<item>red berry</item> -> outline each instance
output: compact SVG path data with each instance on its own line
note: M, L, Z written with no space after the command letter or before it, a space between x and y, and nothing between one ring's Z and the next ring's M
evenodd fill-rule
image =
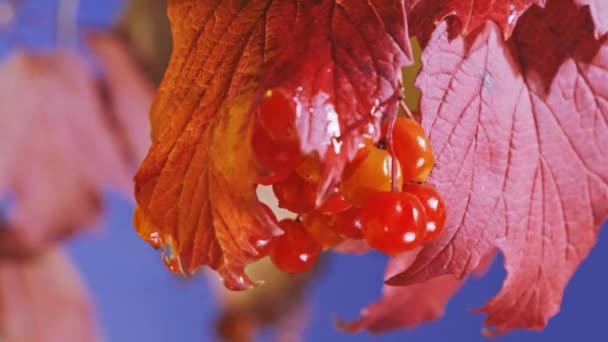
M404 187L404 191L414 195L419 198L423 205L427 221L424 238L425 242L433 239L439 235L445 226L446 220L446 209L444 201L434 186L427 184L409 184Z
M275 214L271 208L267 205L264 203L260 203L260 205L262 209L269 219L275 223L278 224L278 220Z
M296 169L296 172L303 178L307 181L311 183L318 183L321 177L323 169L323 166L317 154L316 153L310 154L304 156L299 164Z
M363 237L361 230L361 209L359 208L353 207L345 211L332 215L330 221L330 226L333 231L344 237L354 239L362 239Z
M295 129L296 105L294 101L290 99L283 93L279 91L268 91L264 98L260 104L258 118L261 125L269 134L274 141L297 141L298 137Z
M320 206L318 210L325 213L330 213L332 214L342 212L352 207L352 204L346 200L344 196L340 193L338 188L336 188L331 196Z
M271 245L270 257L275 266L284 272L293 273L300 273L309 270L315 263L321 251L321 247L305 230L301 222L290 219L286 219L279 222L279 226L283 229L284 234L277 237Z
M262 177L257 181L261 184L269 185L277 182L288 176L295 168L298 164L301 157L299 143L297 141L274 141L263 127L256 120L253 125L252 134L252 141L251 141L253 152L257 160L267 171L268 175Z
M390 191L392 187L392 180L391 173L393 160L387 151L375 147L371 147L369 153L361 160L357 162L347 164L345 168L341 190L347 200L355 206L360 207L368 196L372 193L377 192ZM397 162L397 187L401 189L402 183L401 171Z
M365 202L361 214L362 231L365 238L371 247L390 255L395 255L412 249L418 246L423 242L426 225L426 219L423 205L417 197L409 193L399 192L381 192L370 195Z
M295 213L302 214L314 210L314 206L316 195L315 185L308 182L294 172L284 180L273 185L273 191L278 200L279 206Z
M331 248L343 241L344 239L330 228L327 216L317 211L315 211L302 216L302 223L309 235L315 239L317 243L321 245L324 250Z
M258 252L258 256L261 257L268 255L270 248L270 244L272 240L271 238L267 238L253 237L250 241L257 250ZM259 203L262 209L271 221L278 225L278 220L270 207L263 203Z
M435 164L435 160L429 139L421 126L414 120L403 117L398 117L395 123L393 134L393 144L395 155L399 161L405 182L425 182ZM384 130L384 136L386 136L387 127L385 125Z

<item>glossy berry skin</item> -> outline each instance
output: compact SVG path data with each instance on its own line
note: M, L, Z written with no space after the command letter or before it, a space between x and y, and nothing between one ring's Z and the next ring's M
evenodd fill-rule
M314 265L321 251L321 247L305 230L301 222L290 219L286 219L279 222L279 226L285 233L275 238L271 245L270 253L270 257L274 265L281 270L288 273L301 273L311 269Z
M324 250L334 247L343 241L344 239L330 228L328 221L329 218L321 212L315 211L302 216L302 223L308 233L322 248Z
M426 219L423 205L417 197L409 193L403 192L381 192L370 195L365 202L361 214L362 231L363 235L371 247L390 255L396 255L411 250L419 245L424 241L424 237L426 226Z
M437 237L445 227L446 219L446 209L444 201L434 186L427 184L409 184L404 187L403 191L414 195L420 200L423 205L427 221L424 238L424 241L427 242Z
M251 142L253 152L257 160L266 171L267 175L259 179L257 183L268 185L275 183L284 179L293 171L298 164L301 158L300 148L297 141L290 141L282 142L273 140L265 129L261 126L259 122L254 121Z
M297 141L297 133L295 129L296 105L293 99L288 98L284 93L275 90L267 92L259 107L258 118L260 124L268 133L273 141Z
M393 134L393 144L395 155L399 161L405 182L425 182L433 168L435 163L435 158L428 138L421 125L414 120L403 117L398 117L395 123ZM387 127L384 127L384 136L386 136Z
M324 213L331 214L339 213L345 211L352 207L352 204L346 200L346 199L340 192L336 187L333 194L329 196L329 198L320 206L318 210Z
M270 248L271 238L262 238L254 237L250 240L252 244L258 251L258 257L262 257L268 255ZM263 203L259 203L262 210L267 216L270 220L276 224L278 224L278 220L276 216L270 207Z
M300 162L296 168L296 173L301 177L307 181L311 183L318 183L321 177L323 169L323 166L317 154L316 153L303 156Z
M390 155L387 151L372 146L366 156L357 162L347 164L343 176L343 181L341 187L341 191L346 199L355 206L361 207L366 198L372 193L390 191L392 187L392 179L391 175L392 165L392 159ZM402 179L400 167L397 162L397 188L401 189L402 183Z
M310 212L314 210L315 197L316 197L315 185L308 182L294 172L283 181L273 184L273 191L278 200L279 205L280 207L295 213L301 214Z
M330 227L333 231L342 236L346 238L357 239L362 239L363 237L361 229L361 209L359 208L353 207L347 210L330 216Z

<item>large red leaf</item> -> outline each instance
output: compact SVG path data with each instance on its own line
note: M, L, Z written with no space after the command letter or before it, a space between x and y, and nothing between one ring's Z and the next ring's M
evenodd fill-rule
M352 155L364 132L377 136L383 110L394 110L399 81L399 68L408 62L410 50L402 1L394 0L313 1L259 0L238 3L226 0L204 1L174 1L168 4L175 44L172 59L151 111L153 145L136 176L136 196L138 203L135 219L139 234L156 246L169 245L172 254L164 258L174 270L189 273L204 265L217 269L230 288L241 289L251 286L252 282L243 272L244 266L259 256L251 240L268 237L276 232L260 210L254 191L257 167L252 157L250 143L250 127L257 104L267 89L277 90L295 99L298 104L297 127L303 151L318 151L325 162L326 185L336 182L346 158Z
M96 324L94 314L85 287L71 263L64 253L60 250L52 249L37 256L20 261L0 259L0 341L39 341L54 342L77 341L98 341L100 337Z
M423 249L411 267L388 281L393 285L409 285L446 274L464 277L476 268L482 258L497 248L504 254L507 277L500 292L480 310L488 314L487 325L496 328L496 334L516 328L542 328L558 311L565 286L596 240L599 227L608 215L608 128L608 44L605 39L595 40L593 24L587 7L579 9L569 1L549 1L545 10L531 8L521 19L511 41L505 42L499 28L490 22L476 34L449 40L446 23L441 24L434 33L422 56L423 68L417 82L422 91L421 108L424 126L428 129L437 157L437 165L431 179L443 193L449 210L447 231Z

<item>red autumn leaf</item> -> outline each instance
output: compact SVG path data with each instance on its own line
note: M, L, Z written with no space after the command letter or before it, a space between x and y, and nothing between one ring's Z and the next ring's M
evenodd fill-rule
M398 88L400 67L409 62L410 53L403 3L397 0L307 1L260 0L237 3L225 0L207 1L173 1L168 4L174 39L174 53L151 112L153 145L136 176L136 196L138 203L135 219L139 234L155 246L168 245L172 254L165 259L174 270L191 273L203 264L218 270L229 287L240 290L253 284L243 272L244 266L259 257L252 240L268 237L276 232L261 211L253 189L258 173L249 142L252 121L257 104L267 89L277 90L296 100L299 110L296 125L304 152L318 151L325 162L325 188L336 182L346 158L352 157L365 132L377 136L382 110L396 110L394 96Z
M365 308L361 312L361 318L351 322L337 322L338 327L348 332L358 332L364 330L376 333L402 328L412 328L421 323L432 321L440 318L443 314L450 298L461 286L463 281L451 275L443 275L409 286L398 286L384 285L382 292L382 298ZM391 259L388 263L385 274L387 280L406 269L415 261L416 256L420 249L400 255ZM474 275L479 277L485 274L494 259L494 254L489 254L482 260L474 271Z
M60 250L52 249L37 256L19 261L0 259L0 328L0 336L3 341L45 341L52 342L75 341L98 341L100 336L96 325L93 311L85 287L67 256Z
M590 12L595 24L595 33L598 38L604 35L608 32L608 3L603 0L575 0L580 5L585 5L589 6Z
M448 275L428 280L423 283L405 287L385 285L382 292L382 299L362 310L360 319L352 322L338 322L338 326L342 329L350 332L354 332L366 329L372 332L379 332L399 328L413 327L423 322L430 321L442 316L446 305L452 294L460 288L461 281L452 276ZM417 252L411 252L392 258L388 263L385 277L388 279L409 266L415 259Z
M488 22L482 30L465 38L461 37L450 40L446 23L441 24L433 34L422 56L423 69L416 83L422 89L421 108L423 121L437 154L437 165L430 179L444 195L449 211L446 231L440 238L426 246L407 270L389 280L391 285L409 285L449 273L463 278L477 267L483 257L498 248L504 255L507 277L500 292L479 310L488 314L487 323L498 334L517 328L539 329L545 326L549 318L558 312L564 289L574 272L596 241L599 227L606 219L608 212L608 137L608 44L605 38L596 41L588 7L577 8L574 3L566 1L548 1L545 11L533 6L520 20L511 40L505 42L499 27Z
M459 23L459 30L464 36L485 25L486 21L493 21L501 28L505 38L510 37L520 17L528 8L534 4L544 6L546 0L441 0L434 1L423 0L406 0L406 4L408 11L412 33L417 36L425 43L437 24L443 20L450 17L455 17Z
M441 0L437 1L421 0L406 0L406 5L411 33L419 38L422 44L425 45L437 24L444 20L452 17L457 19L459 25L454 29L465 35L485 25L488 20L494 21L501 29L505 38L510 37L520 17L533 5L544 7L546 0L498 0L494 1L484 0ZM608 30L608 6L604 0L575 0L581 6L589 6L595 25L596 38L604 35Z
M96 77L82 58L65 51L56 51L41 56L25 52L15 53L0 66L0 101L2 105L0 112L0 195L12 197L11 209L1 219L0 248L3 254L20 256L32 253L83 226L92 224L99 213L101 190L111 184L126 194L130 181L130 170L134 162L140 159L145 141L134 132L137 127L147 127L144 107L151 101L151 88L143 80L135 68L113 68L128 65L129 61L111 62L108 54L118 54L120 58L124 57L123 47L107 36L105 46L96 46L103 62L109 62L106 75L110 75L107 84L114 82L105 96L101 98ZM113 87L120 82L128 83L120 93Z

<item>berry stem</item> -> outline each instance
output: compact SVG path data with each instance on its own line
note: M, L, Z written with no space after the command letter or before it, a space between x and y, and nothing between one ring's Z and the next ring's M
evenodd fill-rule
M398 115L397 111L392 111L394 112L388 114L387 123L388 127L387 128L387 132L386 141L388 148L389 153L391 156L391 188L394 193L399 191L397 183L397 179L398 175L397 170L397 159L395 153L393 141L393 132L396 121Z
M413 115L403 100L402 98L399 102L399 105L400 107L404 112L409 119L415 120L414 116Z
M386 140L388 147L389 154L391 155L391 188L393 192L401 191L398 187L398 180L397 159L395 153L393 141L393 132L396 121L398 116L398 110L393 110L388 114L387 121L387 133ZM412 114L403 103L403 97L402 92L403 90L401 82L399 81L395 90L395 92L384 104L394 101L398 102L400 106L405 107L406 114L411 118L413 118Z

